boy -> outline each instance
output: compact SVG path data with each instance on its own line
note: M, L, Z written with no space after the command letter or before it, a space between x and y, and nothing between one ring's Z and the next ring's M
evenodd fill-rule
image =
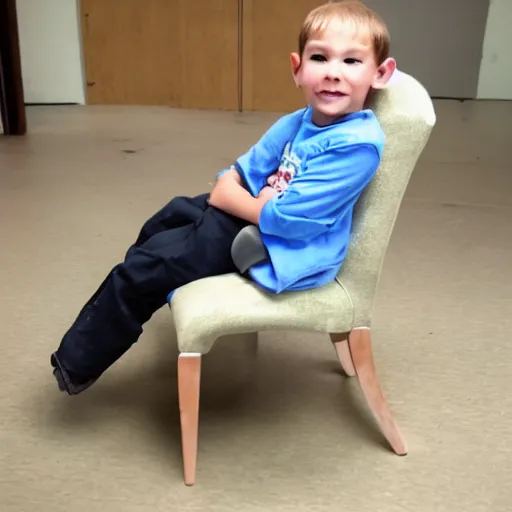
M280 118L258 142L229 169L221 172L211 193L192 198L177 197L146 222L134 244L128 249L124 262L113 268L99 288L84 307L51 358L54 374L61 390L73 395L86 389L136 342L142 331L142 325L164 304L169 293L193 280L236 271L230 252L234 237L248 224L258 225L269 259L250 268L249 275L258 285L272 293L316 287L333 280L342 264L349 243L353 206L379 166L385 137L373 113L365 107L371 91L384 88L395 69L395 61L389 57L389 36L385 25L376 14L357 1L346 0L322 5L307 15L299 39L299 52L291 55L292 74L297 87L302 88L308 107Z

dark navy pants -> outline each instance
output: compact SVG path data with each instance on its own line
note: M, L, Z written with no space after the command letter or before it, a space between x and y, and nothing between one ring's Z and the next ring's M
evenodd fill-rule
M230 249L234 238L247 222L207 205L208 193L194 198L177 197L171 201L144 224L136 241L127 251L124 261L113 268L98 289L85 305L73 324L64 336L56 353L61 364L69 372L81 378L98 377L136 342L142 332L142 327L159 308L163 306L169 293L186 284L198 279L237 271L231 257Z

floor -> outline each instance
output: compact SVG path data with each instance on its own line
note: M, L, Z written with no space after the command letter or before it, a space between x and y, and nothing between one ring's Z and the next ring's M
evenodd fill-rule
M241 343L230 347L220 342L204 361L197 486L183 486L176 387L176 346L171 312L163 307L148 324L140 342L94 386L76 398L59 393L50 372L49 357L77 312L111 266L119 261L144 219L173 195L207 192L216 173L249 147L275 118L277 114L180 111L165 108L33 107L28 109L29 134L22 138L0 137L0 282L0 338L2 346L0 408L0 493L3 512L112 512L215 511L486 512L508 512L512 493L512 343L512 161L510 127L512 102L462 102L436 101L438 123L408 187L386 260L378 294L373 334L376 361L386 395L410 446L408 457L397 457L388 450L367 410L356 380L343 377L328 338L322 334L272 332L261 335L257 355Z

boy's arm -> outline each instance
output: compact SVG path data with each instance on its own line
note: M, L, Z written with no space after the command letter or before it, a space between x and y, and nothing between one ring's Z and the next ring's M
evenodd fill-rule
M298 129L301 121L304 115L305 109L301 109L281 117L275 122L247 152L238 157L233 167L239 172L243 179L243 185L254 197L258 196L259 192L267 185L266 181L269 175L279 167L282 155L286 145L293 137ZM228 171L221 171L218 176L219 177Z
M333 148L314 156L306 162L304 171L292 181L287 191L267 202L261 209L259 219L259 228L262 233L286 239L307 240L322 233L327 232L349 205L358 197L371 180L380 162L380 157L375 146L367 144L352 144Z
M258 224L260 214L263 207L276 193L271 187L264 187L260 192L257 197L253 197L250 192L243 187L241 177L236 170L230 169L222 174L218 179L210 195L209 204L232 215L243 219L254 224Z
M231 214L258 225L261 210L264 206L276 193L272 188L266 186L268 176L278 167L284 147L298 128L305 111L305 108L286 115L277 120L253 146L244 154L237 159L236 168L221 171L210 197L210 204ZM244 176L243 184L241 175Z

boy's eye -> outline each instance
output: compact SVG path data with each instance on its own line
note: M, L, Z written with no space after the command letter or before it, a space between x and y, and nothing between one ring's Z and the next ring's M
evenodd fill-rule
M343 61L347 64L352 64L361 63L362 61L358 59L352 58L347 58Z
M314 54L311 56L311 60L321 62L325 62L326 60L325 56L324 56L320 54Z

